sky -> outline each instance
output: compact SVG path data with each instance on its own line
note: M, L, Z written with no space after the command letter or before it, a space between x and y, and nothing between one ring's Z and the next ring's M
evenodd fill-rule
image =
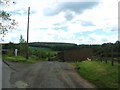
M12 16L10 17L16 20L18 24L15 30L9 31L9 33L7 33L3 39L4 39L4 41L0 41L0 43L4 43L9 42L19 43L20 36L21 34L26 41L27 35L27 14L28 6L30 6L30 21L29 26L30 24L29 31L29 42L62 42L80 44L101 44L110 42L115 43L118 39L118 1L120 0L15 0L16 3L12 5L12 4L8 6L0 6L1 9L6 11L10 13Z

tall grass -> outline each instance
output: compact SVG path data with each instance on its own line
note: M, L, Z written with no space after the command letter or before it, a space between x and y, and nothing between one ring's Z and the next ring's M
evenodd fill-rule
M33 58L29 57L31 58L27 59L25 57L21 56L15 56L3 55L3 60L5 60L9 61L14 62L27 63L34 63L39 62Z
M87 79L93 83L99 88L118 88L118 66L120 65L117 65L111 66L111 64L107 64L96 61L82 61L84 62L79 62L75 63L77 69L80 75Z

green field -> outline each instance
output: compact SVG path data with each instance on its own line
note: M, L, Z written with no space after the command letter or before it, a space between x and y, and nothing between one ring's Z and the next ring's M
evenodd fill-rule
M118 65L120 68L120 65L116 64L113 66L112 67L111 62L109 62L106 64L105 62L95 61L81 61L83 62L79 62L75 63L74 61L74 64L80 75L87 79L88 80L93 83L99 88L117 88L118 86ZM53 58L56 56L54 55L58 53L58 51L55 51L49 48L37 47L29 47L29 57L28 61L25 57L26 56L21 54L23 53L18 54L18 56L14 56L14 54L10 52L5 55L3 55L3 59L6 60L15 62L30 63L35 63L41 61L45 61L49 59L47 58Z
M57 51L55 51L49 48L37 47L29 47L29 57L28 61L25 57L27 56L21 54L21 53L18 52L18 56L16 56L10 51L5 55L3 55L3 59L6 60L14 62L30 63L35 63L41 61L45 61L49 59L47 58L54 57L55 54L57 54Z
M118 66L120 66L120 65L117 65L111 66L111 64L107 64L102 62L96 61L82 61L84 62L79 62L75 63L76 68L80 75L84 77L86 79L93 83L98 87L96 88L118 88Z
M57 51L55 51L49 48L39 47L29 47L29 50L33 51L34 50L38 50L43 52L52 53L57 53Z

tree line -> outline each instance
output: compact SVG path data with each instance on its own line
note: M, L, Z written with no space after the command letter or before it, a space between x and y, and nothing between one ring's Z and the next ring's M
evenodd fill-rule
M38 48L42 47L49 48L55 51L62 51L74 49L81 48L92 48L93 52L93 56L102 57L111 57L112 54L114 57L120 57L120 41L116 41L115 43L104 43L101 45L86 45L82 44L84 45L79 45L67 43L58 43L52 42L54 43L50 42L52 43L43 42L39 42L29 43L29 46L34 47L38 47ZM21 35L20 39L20 43L16 44L15 44L11 42L7 44L5 44L3 45L3 49L9 49L14 50L12 49L18 48L20 53L24 55L25 55L24 52L26 52L26 41L25 43L24 38L23 40Z

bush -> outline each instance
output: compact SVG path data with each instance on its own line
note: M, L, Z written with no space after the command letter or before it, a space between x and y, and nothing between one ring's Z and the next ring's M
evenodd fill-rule
M14 50L10 49L7 51L7 55L9 56L13 56L14 54Z
M48 55L46 52L37 50L35 50L30 53L30 54L36 58L41 59L45 59L49 56Z

